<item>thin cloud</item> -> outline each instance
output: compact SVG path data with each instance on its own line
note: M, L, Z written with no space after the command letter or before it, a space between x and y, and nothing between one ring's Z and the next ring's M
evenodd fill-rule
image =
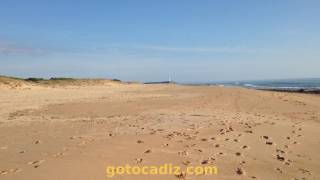
M1 43L0 41L0 54L7 55L30 55L43 54L47 52L43 49L31 47L21 46L15 44L9 43Z
M30 48L22 48L18 47L4 46L0 46L0 53L3 54L22 54L31 53L35 50L34 49Z
M272 52L267 49L261 48L241 47L243 46L235 47L178 47L158 45L152 45L130 44L116 44L102 45L104 44L89 45L84 49L78 50L80 49L51 49L39 48L21 45L14 43L6 43L0 42L0 54L7 55L42 55L50 53L68 53L87 54L85 53L93 54L98 53L117 54L121 54L132 51L155 51L167 53L261 53Z
M126 45L128 46L122 45L117 45L118 48L123 49L127 49L148 50L156 51L173 52L180 53L178 52L191 53L255 53L266 52L270 52L270 50L262 48L239 47L175 47L169 46L149 45Z

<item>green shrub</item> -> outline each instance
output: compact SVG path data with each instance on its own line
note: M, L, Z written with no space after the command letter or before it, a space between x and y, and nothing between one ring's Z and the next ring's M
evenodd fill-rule
M31 77L31 78L24 79L27 81L31 81L37 83L40 81L44 81L46 79L40 78L35 78Z

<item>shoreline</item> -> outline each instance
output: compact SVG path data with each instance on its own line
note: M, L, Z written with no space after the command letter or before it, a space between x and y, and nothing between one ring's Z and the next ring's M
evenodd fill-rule
M255 90L269 91L280 92L295 93L310 94L320 94L320 90L316 90L304 89L303 88L301 89L292 90L288 89L257 89Z

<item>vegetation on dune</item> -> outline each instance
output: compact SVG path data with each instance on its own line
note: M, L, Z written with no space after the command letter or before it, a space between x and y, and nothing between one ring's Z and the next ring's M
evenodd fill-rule
M72 78L60 77L53 77L48 80L51 80L55 81L58 80L76 80Z
M26 81L32 81L30 82L40 83L38 82L43 81L46 79L41 78L37 78L32 77L24 79Z
M52 77L48 79L44 78L31 77L27 78L21 78L6 76L0 75L0 85L3 84L7 86L14 87L20 87L26 84L32 85L33 84L48 86L62 86L69 85L73 86L86 85L101 85L109 81L110 82L111 81L121 83L122 81L118 79L77 79L65 77Z
M23 80L35 82L46 81L57 81L72 80L76 80L72 78L58 77L53 77L49 79L39 78L29 77L31 78L27 78Z
M122 80L116 79L112 79L112 81L122 82L120 81Z

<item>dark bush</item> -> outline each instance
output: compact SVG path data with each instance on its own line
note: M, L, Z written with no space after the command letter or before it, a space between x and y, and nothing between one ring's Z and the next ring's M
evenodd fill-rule
M58 77L54 77L50 78L50 80L75 80L72 78Z
M40 78L35 78L31 77L24 80L29 81L30 81L38 83L39 81L43 81L46 79Z
M112 79L112 81L122 82L120 81L122 80L116 79Z

